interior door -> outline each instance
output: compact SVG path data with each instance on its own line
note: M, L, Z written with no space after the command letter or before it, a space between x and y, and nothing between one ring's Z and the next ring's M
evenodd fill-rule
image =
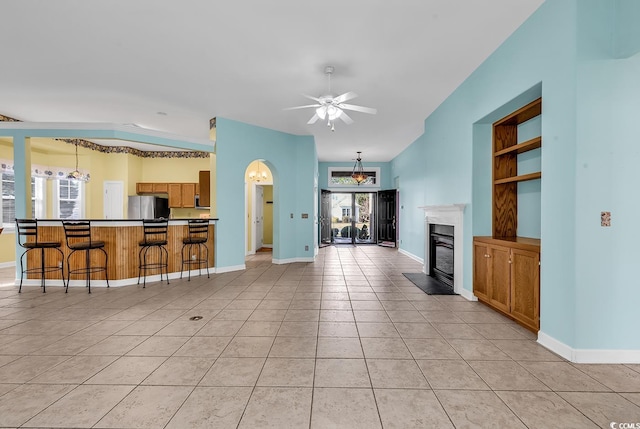
M255 186L255 197L254 201L255 219L255 241L254 250L257 251L263 247L264 237L263 225L264 217L263 210L264 194L264 190L262 186Z
M331 244L333 240L332 241L331 226L331 191L326 190L322 189L321 192L321 210L319 222L320 226L320 248Z
M121 181L106 181L103 183L104 195L104 202L103 207L105 219L124 219L124 183Z
M397 191L393 188L392 190L378 191L378 213L377 226L378 228L377 241L379 245L391 247L395 247L397 238L396 223L396 209Z

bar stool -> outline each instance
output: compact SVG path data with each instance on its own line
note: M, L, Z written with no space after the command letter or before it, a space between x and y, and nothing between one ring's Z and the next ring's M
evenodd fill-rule
M148 270L160 269L160 280L162 283L162 269L164 268L167 279L167 284L169 284L168 269L169 254L165 246L168 244L167 236L168 222L166 219L155 219L151 220L143 220L143 240L139 242L140 249L139 254L139 268L138 285L144 270L143 288L146 288L146 274ZM159 261L147 262L147 252L153 248L157 248L159 255Z
M71 251L67 257L68 275L66 290L68 292L69 283L72 275L85 275L89 294L91 292L91 274L97 272L104 271L107 287L109 287L108 272L108 256L105 248L105 242L92 239L91 221L63 221L62 223L64 228L67 246ZM85 251L85 266L80 268L71 269L70 259L76 251ZM105 258L104 266L92 266L90 256L91 250L99 250L104 254Z
M205 219L193 219L188 221L188 236L183 238L183 244L181 252L182 261L181 270L181 278L184 270L184 266L187 265L189 272L188 280L190 281L191 267L193 264L198 266L199 275L201 275L201 268L202 264L205 264L207 274L207 278L209 278L208 262L209 258L207 243L208 239L209 221ZM197 249L197 254L192 254L192 249L195 245ZM201 251L204 246L205 256L203 259ZM187 250L186 258L185 255L185 250Z
M21 274L19 293L21 292L24 274L39 273L41 277L41 287L46 293L45 282L46 273L60 270L63 283L65 285L64 272L64 255L60 248L62 244L60 241L43 241L39 240L38 227L36 219L15 219L16 223L16 230L18 234L18 242L21 247L25 249L20 258ZM40 249L40 266L32 268L24 269L24 257L32 250ZM53 249L57 250L61 257L59 264L47 266L45 259L45 249Z

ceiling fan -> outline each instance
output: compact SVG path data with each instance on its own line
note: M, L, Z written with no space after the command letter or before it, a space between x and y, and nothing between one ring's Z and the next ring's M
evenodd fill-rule
M283 110L291 110L307 108L316 108L313 117L306 123L313 124L319 119L327 121L327 126L331 128L331 131L335 131L334 120L339 118L348 125L354 122L347 114L344 110L349 110L372 114L376 114L378 109L348 104L344 103L358 96L352 91L336 96L331 95L331 76L334 71L334 66L326 66L324 72L328 76L329 88L328 95L323 95L319 97L315 97L303 94L303 96L317 102L314 104L286 108Z

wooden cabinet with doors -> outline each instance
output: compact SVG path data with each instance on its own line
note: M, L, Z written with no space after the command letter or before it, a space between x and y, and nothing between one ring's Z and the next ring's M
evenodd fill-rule
M136 194L142 195L143 194L164 194L168 193L168 183L163 183L141 182L137 182L136 185Z
M516 238L511 240L497 239L490 237L474 237L474 258L473 263L474 293L478 299L493 308L510 317L536 333L539 329L539 285L540 245L538 239Z
M533 151L542 148L542 138L539 136L523 141L527 137L518 134L527 122L542 115L542 99L537 99L499 120L493 124L493 144L491 156L492 168L492 237L474 237L473 282L474 293L479 300L517 321L522 325L534 331L539 331L540 297L540 239L518 237L518 183L542 179L541 171L518 171L519 166L532 167L526 162L519 165L519 161L528 161L540 155Z
M200 206L206 207L210 206L210 171L199 171L199 186L197 191L199 198Z
M195 203L196 183L168 183L169 208L195 208Z

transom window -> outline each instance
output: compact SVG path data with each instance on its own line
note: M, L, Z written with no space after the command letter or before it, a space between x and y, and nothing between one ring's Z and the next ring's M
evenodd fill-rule
M341 187L347 187L351 188L355 187L359 188L366 187L379 187L380 168L376 167L372 167L366 168L365 166L364 172L367 176L367 180L359 185L352 177L353 167L328 167L328 187L332 188Z

